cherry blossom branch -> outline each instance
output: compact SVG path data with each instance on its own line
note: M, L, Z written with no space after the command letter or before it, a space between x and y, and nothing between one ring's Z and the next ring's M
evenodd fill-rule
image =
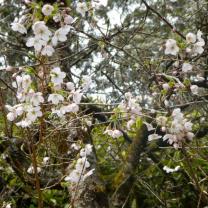
M158 12L150 6L149 6L145 0L143 0L141 1L145 4L146 8L150 10L154 13L164 22L172 29L172 31L179 35L182 39L186 40L186 37L179 31L166 19Z
M38 197L38 208L43 208L43 204L42 193L40 185L40 179L39 179L37 167L38 167L37 163L36 148L34 144L33 143L33 139L31 134L30 129L27 130L28 136L28 140L30 141L29 148L31 156L32 162L35 178L35 186L37 191Z

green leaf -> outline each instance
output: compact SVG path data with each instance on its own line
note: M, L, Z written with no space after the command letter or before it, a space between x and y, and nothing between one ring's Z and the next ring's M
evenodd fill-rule
M185 79L183 83L185 86L190 86L191 83L189 79Z
M35 69L31 67L27 67L25 71L26 73L30 75L34 75L35 73Z
M163 89L162 91L161 89L161 94L164 95L168 94L167 93L167 90Z
M175 86L175 81L173 80L169 81L168 83L171 88Z
M142 127L143 123L142 119L140 117L136 119L136 128L140 129Z

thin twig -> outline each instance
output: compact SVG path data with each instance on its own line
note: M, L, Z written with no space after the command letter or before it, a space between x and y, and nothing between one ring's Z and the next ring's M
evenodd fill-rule
M179 35L179 36L185 40L186 40L186 37L179 31L166 19L158 12L150 6L149 6L145 0L143 0L141 1L145 4L146 8L150 10L154 13L164 22L172 29L172 31Z

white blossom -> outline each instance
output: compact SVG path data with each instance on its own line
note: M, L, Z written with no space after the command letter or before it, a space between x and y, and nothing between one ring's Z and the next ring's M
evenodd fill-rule
M183 141L187 140L185 139L191 140L194 136L194 135L192 132L191 133L193 124L185 118L184 117L183 113L182 113L180 108L175 108L177 109L174 109L171 115L171 122L169 122L167 123L165 131L168 133L163 136L163 140L166 141L175 148L177 149L182 146Z
M17 92L16 96L17 98L20 102L24 102L26 98L26 92L22 91L23 92Z
M10 121L14 121L17 117L22 115L24 111L23 106L20 104L14 106L6 105L5 106L9 111L9 113L7 115L7 119Z
M132 95L130 92L126 92L128 93L125 93L125 98L128 100L132 99L133 96Z
M43 160L43 165L47 165L50 159L50 157L44 157Z
M32 2L29 0L24 0L24 3L28 4Z
M83 157L89 156L92 152L92 145L90 144L86 144L84 149L83 147L80 151L80 156Z
M193 66L189 63L183 63L182 68L182 72L187 73L192 71Z
M74 83L70 82L67 82L66 85L67 89L71 91L74 91L75 89Z
M76 12L80 14L81 14L82 17L85 17L85 15L88 10L87 4L84 2L78 2L76 6Z
M120 103L118 107L123 111L126 112L131 113L131 117L134 121L137 115L141 115L142 108L140 106L137 102L137 98L134 98L131 93L125 93L125 100L124 100Z
M187 47L186 50L187 53L191 53L192 51L193 50L189 47Z
M81 148L79 144L73 143L71 146L71 148L75 150L79 150Z
M163 136L163 141L169 140L169 143L172 144L173 142L172 141L174 137L175 136L171 134L167 134ZM171 141L171 142L170 143L170 141Z
M136 99L134 98L132 98L128 100L128 107L132 114L135 115L140 115L142 110L142 109L139 104L138 104Z
M65 106L61 106L59 109L53 108L52 107L52 112L53 114L57 114L57 116L62 117L67 113L73 112L74 113L78 112L79 108L79 106L77 104L73 103Z
M32 165L27 169L27 173L31 174L35 174L35 171L33 166ZM37 167L37 173L40 173L41 172L41 168L39 167Z
M107 134L113 138L118 138L122 136L123 136L123 134L120 130L114 129L116 130L112 130L106 129L108 130L105 130L104 134Z
M62 117L64 116L66 112L64 108L65 107L61 107L60 109L53 108L51 109L52 113L52 114L56 114L57 116L61 118Z
M29 92L30 93L28 98L28 102L29 102L34 106L38 106L39 104L44 102L44 99L41 92L36 92L35 94L34 90L31 89Z
M79 104L82 98L83 93L80 92L80 90L75 90L77 91L73 92L73 102L76 102L74 103Z
M5 208L12 208L11 203L7 204L6 204ZM4 206L3 205L3 207L4 207Z
M92 121L88 119L85 119L86 125L90 127L91 125L92 127Z
M53 47L50 45L45 45L42 50L41 53L43 55L48 56L52 56L55 51Z
M62 95L58 94L57 94L53 93L55 94L50 94L48 98L48 102L50 102L50 100L53 104L57 105L59 102L64 101L64 97Z
M203 77L199 74L197 74L196 77L198 81L204 81L206 79Z
M188 122L185 122L184 126L186 131L191 131L192 130L193 122L192 124L189 120Z
M90 76L83 76L82 79L82 87L83 91L87 91L92 83L92 80Z
M200 41L201 46L204 46L205 45L205 41L204 40L201 36L202 36L202 33L199 29L197 32L197 39L199 43Z
M91 3L92 1L92 6L97 8L101 6L102 6L106 7L108 3L108 0L92 0Z
M77 171L78 169L81 173L81 171L85 171L85 169L90 167L90 163L88 162L86 157L81 157L83 158L79 158L77 161L76 166L75 167Z
M180 168L180 166L177 166L173 169L166 166L164 166L163 169L166 173L170 173L177 172Z
M63 42L65 42L67 39L67 34L68 34L70 29L68 28L70 27L61 27L63 28L58 28L60 29L56 30L54 36L52 38L52 43L55 47L57 45L58 41Z
M193 139L194 135L195 134L191 132L187 132L186 137L187 135L187 138L191 141Z
M37 38L41 39L45 41L48 41L50 37L52 34L51 32L45 24L45 22L43 21L37 21L37 23L36 21L32 27L33 30L36 37Z
M16 114L13 112L9 112L7 115L7 119L10 121L14 121L16 118Z
M30 106L29 105L27 109L26 119L29 121L34 122L37 118L42 116L42 112L40 106L34 106L36 107Z
M164 83L162 86L164 90L169 90L170 88L169 84L168 83Z
M92 169L89 171L85 174L84 173L83 180L84 182L85 180L85 179L92 175L94 173L95 169Z
M90 144L86 144L85 147L86 154L87 156L91 154L92 152L92 147L94 147Z
M196 41L196 35L190 32L191 33L189 33L186 35L186 39L187 43L195 43Z
M11 27L13 31L19 32L19 33L23 34L27 34L27 31L25 27L23 27L25 26L19 23L11 23L12 27Z
M177 108L173 110L172 115L173 118L179 120L183 119L183 113L182 113L180 108Z
M144 123L146 126L148 131L151 131L155 129L152 125L152 124L145 122Z
M22 75L22 88L24 89L28 89L30 86L32 82L31 77L30 75Z
M170 104L168 100L166 100L168 99L164 100L164 103L166 107L169 107Z
M42 9L42 13L46 16L50 16L54 9L54 7L49 4L45 4Z
M92 145L88 144L86 144L85 147L80 150L80 157L77 161L75 167L75 169L70 172L69 176L65 177L65 181L69 181L73 183L78 183L78 182L82 183L88 177L93 174L94 170L95 169L93 169L89 171L85 170L88 169L90 167L90 163L88 162L87 157L88 156L91 154L92 150ZM77 150L81 147L75 145L76 150Z
M198 31L196 37L197 35L197 42L193 45L193 49L192 50L193 56L195 56L199 54L202 54L204 50L203 46L205 45L205 41L204 40L201 36L202 36L202 32L200 30Z
M65 181L69 181L74 183L78 183L79 182L81 177L81 173L77 170L76 169L72 171L69 175L70 176L65 177Z
M183 131L183 129L184 127L182 122L179 122L179 120L173 120L172 124L171 122L171 126L169 130L169 131L174 134L178 134Z
M31 85L32 81L30 75L24 74L21 76L16 76L16 82L13 82L12 85L14 88L17 88L17 98L18 98L20 102L24 102L26 97L26 95Z
M56 67L52 69L50 74L51 78L51 81L55 84L61 84L63 83L63 79L66 77L66 73L61 71L62 70L58 67Z
M64 18L64 23L69 25L73 23L74 22L74 18L72 16L68 15L67 14Z
M29 47L34 47L37 52L41 51L42 47L46 45L46 41L36 37L32 37L28 39L26 43L26 46Z
M204 51L203 45L204 47L203 43L204 44L203 42L198 42L194 44L193 51L193 56L195 56L199 54L202 54Z
M166 131L166 127L163 126L161 129L162 132L165 132Z
M148 141L156 140L162 137L163 136L161 136L157 134L152 134L148 136Z
M53 16L54 23L55 21L56 23L61 21L61 16L58 12L57 14Z
M26 119L22 120L21 121L16 123L16 125L21 127L24 128L29 127L32 123L30 120Z
M79 108L79 106L75 103L71 103L73 104L70 104L66 106L65 107L65 111L68 113L73 112L74 113L78 112Z
M196 85L191 85L190 88L192 93L196 95L198 94L199 87Z
M166 55L170 54L176 56L177 55L179 51L179 47L177 45L176 41L172 39L168 39L166 42L165 47L166 45L165 52Z

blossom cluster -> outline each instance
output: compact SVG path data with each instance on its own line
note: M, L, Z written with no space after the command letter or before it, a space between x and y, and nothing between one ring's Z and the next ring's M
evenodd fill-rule
M67 40L67 36L70 31L70 30L72 27L66 24L54 32L54 34L52 33L46 25L44 21L38 21L33 24L32 28L35 36L31 37L27 40L26 45L28 47L34 47L35 51L37 54L41 53L41 55L48 56L52 56L55 51L54 47L57 46L58 42L64 42Z
M41 109L40 104L44 102L44 100L43 96L41 92L35 92L32 88L31 86L32 82L31 76L27 74L22 74L22 76L16 76L16 79L14 83L13 81L13 85L17 90L17 98L19 102L18 104L13 106L7 105L6 106L9 112L7 115L7 119L10 121L14 121L18 116L22 116L22 120L16 123L17 126L26 127L30 126L36 119L42 116L42 112Z
M199 88L198 86L194 84L190 85L187 86L178 79L175 79L174 83L172 82L166 83L166 82L162 84L163 91L164 89L166 93L167 92L173 90L175 92L181 89L183 90L187 90L187 89L194 95L198 95L199 93ZM182 66L182 72L184 69L184 71L186 70L187 71L192 69L192 65L188 63L184 63ZM204 80L204 78L198 75L196 76L196 80ZM167 103L167 105L165 104L167 107L168 105Z
M42 164L43 166L47 166L49 162L50 159L51 158L47 156L43 158ZM35 174L35 170L33 165L32 164L28 167L27 172L29 174ZM42 168L38 166L37 167L37 173L39 174L42 170Z
M52 102L53 106L52 110L52 114L56 114L59 117L63 117L66 113L70 113L71 112L76 113L79 109L79 105L81 101L83 94L87 91L90 86L92 81L90 76L84 76L82 80L82 84L80 88L76 89L74 83L71 82L63 83L63 79L64 79L66 75L63 71L62 73L59 67L57 67L52 70L50 75L51 77L51 81L53 85L52 90L53 88L54 93L50 94L48 98L48 102ZM63 95L59 92L62 88L61 86L64 84L66 86L66 90L69 91L68 97L65 99Z
M138 102L137 103L137 98L133 96L130 92L126 93L125 94L125 99L120 103L118 107L124 112L128 114L129 116L130 114L130 118L128 122L127 123L127 129L129 130L131 127L135 122L136 118L142 114L142 109Z
M37 118L42 117L43 114L41 110L41 104L44 104L45 101L42 92L35 92L33 85L32 86L33 81L30 75L23 73L20 77L20 75L16 76L15 82L13 82L13 87L17 88L17 98L19 103L13 106L7 105L6 106L9 112L7 115L7 119L10 121L14 121L16 119L21 115L22 120L16 123L17 126L26 127L30 126L31 124L35 122ZM51 69L50 78L52 85L51 87L52 93L48 95L47 101L53 105L51 110L52 114L56 114L57 116L62 117L67 113L76 112L80 109L78 105L80 102L84 92L90 87L91 81L91 77L87 76L84 76L83 82L80 88L76 90L74 84L71 82L64 83L64 78L66 77L66 73L61 71L60 67L55 67ZM66 98L61 94L63 85L65 85L67 89L64 92L69 94Z
M194 135L192 132L192 128L193 124L185 118L184 119L184 114L182 113L180 108L177 108L173 110L173 111L170 118L163 116L158 116L156 119L156 121L157 125L161 126L161 130L166 133L163 137L163 139L165 141L166 141L175 148L177 149L180 147L182 147L182 144L186 141L190 141L193 139ZM163 136L161 136L157 134L151 134L148 139L149 141L160 138Z
M197 56L199 53L199 55L203 53L204 49L203 46L204 48L205 43L204 39L202 37L202 32L199 30L196 35L192 33L188 33L186 36L186 42L187 42L189 46L186 48L186 52L192 56Z
M37 118L43 117L42 105L49 104L51 107L51 113L59 117L63 117L67 113L71 112L76 113L79 109L79 105L83 95L88 89L92 83L91 76L83 76L81 85L77 90L73 82L63 82L67 75L57 66L52 66L48 67L50 71L41 71L37 74L44 74L45 84L42 88L46 88L50 87L51 94L44 92L44 96L41 87L35 87L40 81L41 77L33 76L21 71L13 75L16 79L12 86L16 88L18 104L13 106L8 105L6 106L9 112L7 115L8 120L15 121L19 116L22 119L15 124L24 128L29 126L35 122ZM64 42L67 40L67 36L71 29L74 18L65 13L61 14L60 12L54 13L55 10L53 6L49 4L45 4L42 8L42 14L48 17L53 17L54 22L60 22L61 27L54 32L46 25L47 21L39 20L35 20L32 25L32 29L34 36L27 39L26 45L29 47L34 47L36 56L52 56L55 51L55 48L59 42ZM12 29L23 34L28 33L26 28L20 21L12 23ZM77 4L77 9L79 12L79 7L81 8L81 4Z
M35 35L27 39L26 46L29 47L34 47L36 54L38 55L40 54L44 56L52 56L55 51L54 47L57 46L58 42L64 42L67 40L67 36L70 31L72 27L71 25L75 19L69 15L65 14L64 15L64 20L59 29L54 32L48 28L45 21L35 21L32 26L32 30L34 34ZM62 16L58 13L59 14L52 15L53 11L54 11L54 7L53 6L49 4L45 4L42 8L42 13L46 16L53 16L54 21L57 22L61 21ZM12 25L12 30L19 32L22 34L27 34L27 30L25 26L19 21L20 22L13 22Z
M195 56L199 54L202 54L204 50L203 47L205 44L205 42L203 38L202 37L202 32L199 30L196 35L192 33L188 33L186 36L186 41L187 45L186 52L192 56ZM179 48L176 41L173 39L169 39L166 41L165 48L165 54L168 55L168 54L176 56L179 52L180 49Z
M88 144L86 144L85 147L80 150L80 157L76 162L75 168L69 175L65 177L65 181L68 181L72 183L81 183L85 181L85 179L92 175L95 169L88 170L90 167L90 163L87 159L87 157L91 155L92 151L92 145Z
M125 99L120 103L118 107L124 115L125 116L129 117L129 121L127 123L127 129L130 130L132 125L135 123L137 117L141 115L142 108L140 106L137 101L137 98L133 97L133 95L129 92L127 93L125 93ZM123 134L120 130L116 129L112 129L108 128L104 131L104 134L106 134L113 138L118 138L122 136L123 136Z
M101 6L107 6L108 0L92 0L91 2L91 6L89 1L88 3L85 2L77 2L76 7L76 12L78 13L83 17L85 17L86 13L92 9L97 8L99 8Z
M52 18L56 23L60 22L61 23L61 27L53 33L46 25L45 21L35 21L33 24L32 28L34 35L34 36L29 38L26 43L27 47L34 47L36 53L39 54L46 56L52 56L55 51L54 47L57 46L58 42L64 42L67 40L67 36L71 29L73 29L72 24L74 23L75 19L71 16L65 13L57 12L55 14L55 10L53 6L49 4L44 4L41 10L41 11L44 16L48 17L52 17ZM85 2L77 2L76 5L76 9L75 7L77 13L84 17L89 10L100 7L102 5L106 6L107 4L107 0L103 1L99 0L94 0L91 2L91 6ZM27 17L23 15L19 20L12 23L11 26L12 30L18 32L22 34L27 34L27 30L25 25L21 23L23 18L24 19ZM27 4L32 3L28 0L24 2Z
M189 58L193 59L192 57L199 55L201 55L204 51L205 42L203 38L202 37L202 32L199 30L196 34L189 32L186 36L186 47L185 49L186 57L191 57ZM178 60L172 65L177 69L181 69L182 75L186 75L184 76L186 77L191 74L193 75L193 70L194 68L192 64L187 61L179 60ZM177 44L177 42L173 39L169 39L166 41L165 48L165 54L167 55L169 55L167 54L176 56L179 53L180 49ZM190 85L189 89L194 95L198 95L199 91L199 87L196 85ZM205 79L199 75L201 74L196 74L195 77L196 80L202 81ZM170 87L167 82L163 84L163 89L168 90L170 89ZM181 85L178 87L181 88ZM184 86L183 86L184 88L186 87Z
M113 138L118 138L124 135L122 133L120 130L116 129L112 130L110 129L106 129L104 132L104 134L107 134Z

